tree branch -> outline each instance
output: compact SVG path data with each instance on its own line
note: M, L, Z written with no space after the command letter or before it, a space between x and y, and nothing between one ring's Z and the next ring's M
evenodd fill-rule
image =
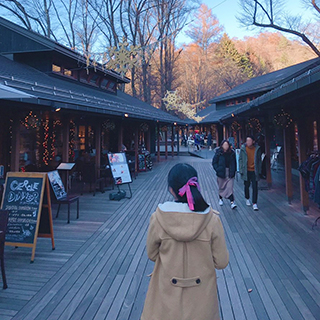
M312 6L316 9L319 14L320 12L320 10L319 5L318 7L315 0L312 0Z
M268 28L272 28L277 30L295 35L301 38L304 42L310 46L313 51L320 57L320 52L317 48L310 40L306 35L302 33L295 30L288 29L274 24L273 23L267 24L263 24L256 22L254 22L253 25L260 27Z

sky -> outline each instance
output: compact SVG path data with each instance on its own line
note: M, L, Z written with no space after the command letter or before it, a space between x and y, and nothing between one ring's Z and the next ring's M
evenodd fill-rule
M240 25L236 18L236 17L241 11L241 7L238 0L203 0L202 2L208 6L217 17L221 25L223 25L226 33L232 38L236 37L237 38L242 39L246 36L253 36L259 33L260 29L256 27L253 31L246 30L246 28ZM300 15L303 11L303 16L310 20L313 19L313 14L307 10L302 4L302 0L286 0L285 3L286 3L285 8L288 13L295 15ZM178 44L187 43L191 40L182 33L178 39ZM269 28L268 31L273 31ZM263 29L265 31L268 29Z

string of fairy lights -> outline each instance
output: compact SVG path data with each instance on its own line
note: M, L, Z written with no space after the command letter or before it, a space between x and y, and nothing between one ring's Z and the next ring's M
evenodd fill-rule
M276 115L275 115L273 120L275 125L282 128L288 128L293 122L293 120L290 114L286 112L282 109L281 112Z
M50 161L54 159L57 154L56 151L57 133L58 127L62 126L62 122L58 119L51 119L47 117L43 119L39 118L32 110L19 122L28 130L36 130L37 146L42 150L37 152L42 155L42 160L44 165L48 166ZM290 114L282 109L280 112L273 117L273 122L275 126L282 128L287 128L294 122ZM69 134L69 157L70 161L74 161L75 153L74 151L76 143L76 125L74 121L70 119ZM251 118L246 122L245 127L248 132L260 133L262 131L262 127L259 118ZM115 123L111 120L107 119L102 124L102 129L106 131L111 131L115 129ZM9 136L10 142L9 152L11 155L12 151L13 127L14 123L13 119L10 119L9 128ZM234 120L231 125L231 129L234 135L244 127L236 120ZM140 123L140 129L142 132L146 132L150 129L147 123ZM163 126L160 131L164 132L168 130L167 126Z

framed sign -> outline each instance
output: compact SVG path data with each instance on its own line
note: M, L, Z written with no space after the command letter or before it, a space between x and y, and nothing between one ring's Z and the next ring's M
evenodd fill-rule
M60 164L57 168L57 170L72 170L75 165L75 163L60 163Z
M52 188L55 196L57 200L60 200L67 197L67 193L65 190L63 183L59 174L57 170L49 172L48 173L48 177Z
M108 153L108 158L113 178L116 185L119 185L128 183L132 183L132 180L125 153Z
M6 234L5 243L7 245L26 247L33 247L31 261L32 263L34 260L37 237L42 237L51 238L52 242L52 249L54 249L53 228L50 192L48 178L46 173L34 173L12 172L8 172L6 179L1 208L9 211L9 216Z
M146 171L146 159L145 154L138 154L138 170L141 171Z

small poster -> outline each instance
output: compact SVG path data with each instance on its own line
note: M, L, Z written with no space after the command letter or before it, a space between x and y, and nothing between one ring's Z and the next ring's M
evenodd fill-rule
M131 176L127 162L127 161L125 153L109 153L108 156L109 161L112 174L116 185L119 185L132 182Z
M65 190L63 183L57 170L49 172L48 171L48 176L50 183L55 195L57 200L59 200L67 197L67 193Z

